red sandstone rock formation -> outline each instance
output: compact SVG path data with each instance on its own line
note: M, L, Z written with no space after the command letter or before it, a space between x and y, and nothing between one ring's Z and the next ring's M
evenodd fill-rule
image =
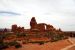
M12 25L12 32L18 33L17 32L19 33L24 32L24 27L20 27L19 25L19 27L15 24L16 25Z
M27 31L25 31L25 32L30 33L34 33L39 32L39 33L52 32L56 33L60 32L61 34L61 29L57 30L51 25L50 25L43 23L39 23L37 24L35 17L32 17L30 22L30 26L31 28ZM24 27L19 27L16 25L12 25L12 32L18 32L19 33L24 32L24 31ZM26 30L26 29L25 28L25 30Z
M45 31L45 23L41 23L37 24L37 29L40 31Z
M17 32L17 25L15 24L13 25L12 26L12 32Z
M46 25L46 30L51 31L55 31L55 28L51 25Z
M48 25L44 23L39 23L37 24L35 17L32 17L31 21L30 22L31 30L38 31L42 31L42 32L46 30L49 31L55 31L55 29L52 25Z
M30 22L31 29L36 29L37 22L36 21L35 17L32 17L31 21Z

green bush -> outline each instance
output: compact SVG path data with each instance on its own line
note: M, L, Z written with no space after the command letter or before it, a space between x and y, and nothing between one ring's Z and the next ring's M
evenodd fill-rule
M8 44L11 46L15 46L15 48L19 48L23 46L19 45L21 44L15 41L11 42Z
M13 42L9 42L10 47L11 46L15 46L18 42L14 41Z
M64 36L61 34L57 34L55 35L51 38L51 42L53 42L64 39Z
M19 48L23 46L19 44L19 43L15 45L15 48Z
M44 42L39 42L39 46L40 45L44 44Z
M42 41L36 41L34 42L29 42L34 44L37 43L40 45L44 44L46 42Z
M2 50L8 48L8 44L3 42L0 42L0 50Z

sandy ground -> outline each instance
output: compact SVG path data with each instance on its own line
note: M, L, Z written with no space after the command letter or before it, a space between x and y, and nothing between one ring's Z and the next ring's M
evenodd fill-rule
M72 47L67 50L75 50L75 46Z
M69 50L75 50L75 38L70 38L70 39L72 42L74 46L68 49Z
M70 39L75 45L75 38L70 38Z
M70 45L62 49L63 50L75 50L75 38L69 37L68 41L69 40L72 44L73 45Z
M62 50L60 49L67 47L65 46L71 45L70 40L69 42L66 38L66 40L56 41L58 42L51 42L53 43L49 42L42 45L36 44L25 44L21 47L23 48L21 48L15 49L17 48L11 47L4 50Z

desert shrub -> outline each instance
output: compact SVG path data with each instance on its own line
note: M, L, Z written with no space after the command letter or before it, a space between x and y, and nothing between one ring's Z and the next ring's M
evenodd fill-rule
M61 34L56 34L51 38L51 42L52 42L58 41L64 39L64 36Z
M46 42L42 41L36 41L34 42L29 42L34 44L37 43L40 45L44 44Z
M16 36L19 37L25 37L27 35L24 33L17 33Z
M9 42L10 47L11 46L15 46L18 42L14 41L13 42Z
M3 42L0 42L0 50L2 50L8 48L8 44Z
M22 45L18 43L18 44L15 45L15 48L19 48L23 46Z
M38 43L40 44L38 45L41 45L45 43L42 41Z
M25 41L21 42L24 44L27 44L27 42Z
M23 46L19 45L21 44L15 41L11 42L8 44L11 46L15 46L15 48L19 48Z

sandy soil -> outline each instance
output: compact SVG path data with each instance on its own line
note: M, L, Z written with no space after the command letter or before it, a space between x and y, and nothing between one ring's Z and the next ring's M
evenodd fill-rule
M75 38L70 38L70 39L72 42L74 46L72 47L67 50L75 50L75 45L74 45L75 43Z
M23 48L19 48L17 49L13 47L5 49L6 50L59 50L66 47L67 46L72 44L67 40L60 40L62 41L52 42L53 43L49 42L42 45L36 44L25 44L21 47Z
M75 50L75 46L72 47L67 50Z

